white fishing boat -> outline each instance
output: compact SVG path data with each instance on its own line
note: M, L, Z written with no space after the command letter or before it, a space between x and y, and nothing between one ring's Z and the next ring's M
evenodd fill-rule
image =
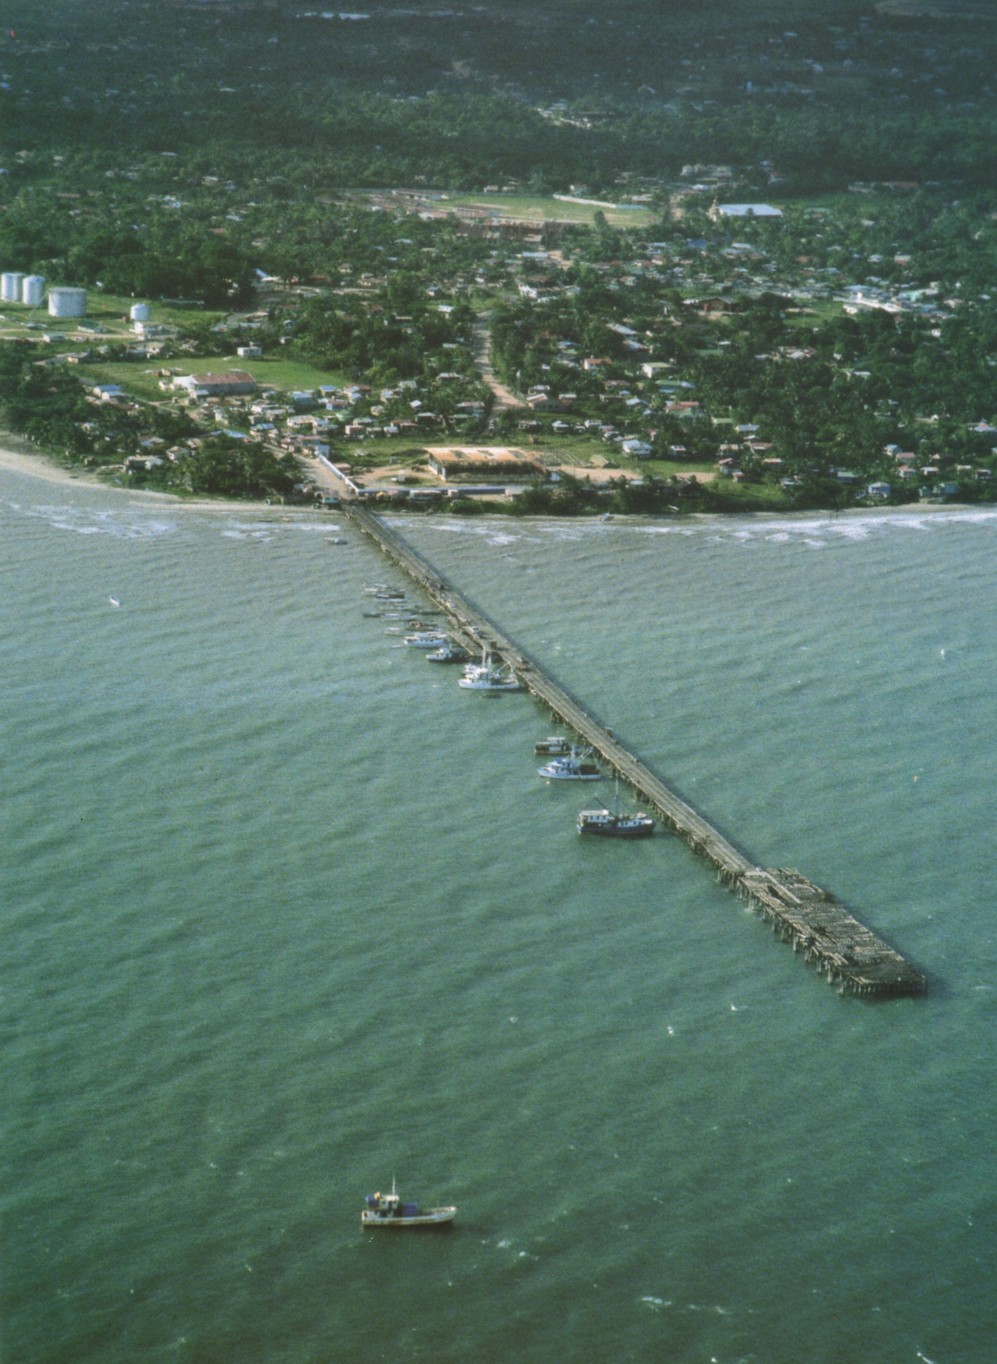
M389 1227L393 1228L438 1226L452 1222L457 1212L456 1206L424 1207L414 1202L403 1202L397 1193L393 1179L391 1194L374 1193L366 1195L364 1208L361 1213L361 1224L365 1227Z
M569 753L563 756L555 757L546 765L538 769L538 776L548 780L599 780L604 775L598 765L590 760L592 749L580 749L573 747Z
M403 639L406 646L420 649L433 650L441 648L447 644L447 637L435 631L421 631L404 635Z
M506 664L496 664L486 646L482 652L481 663L471 663L466 666L462 677L458 679L458 686L463 689L492 692L509 692L521 690L521 684L513 671Z
M469 657L466 650L449 639L440 647L426 654L427 661L435 663L466 663Z

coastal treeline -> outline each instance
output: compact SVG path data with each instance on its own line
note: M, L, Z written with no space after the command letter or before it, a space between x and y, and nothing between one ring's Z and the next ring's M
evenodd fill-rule
M139 412L116 404L92 403L76 377L61 367L40 363L30 343L0 342L0 419L5 427L43 450L84 468L119 467L123 458L194 437L181 465L164 464L164 476L139 480L149 486L162 486L176 492L223 497L282 500L293 497L300 478L295 464L280 460L260 442L239 440L216 430L205 433L181 411L168 406L146 405Z

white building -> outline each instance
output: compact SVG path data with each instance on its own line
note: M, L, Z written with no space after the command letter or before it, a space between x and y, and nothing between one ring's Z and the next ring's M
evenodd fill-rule
M721 217L738 218L746 218L750 217L770 219L783 217L782 210L764 203L731 203L715 205L710 211L710 215L714 220Z
M42 304L44 297L45 277L38 275L29 275L23 279L21 287L21 301L25 306L36 307Z
M20 302L22 285L25 275L21 272L4 272L0 277L0 299L5 302Z
M55 287L48 290L48 307L49 315L53 317L83 317L86 313L86 303L87 299L86 290L81 288Z

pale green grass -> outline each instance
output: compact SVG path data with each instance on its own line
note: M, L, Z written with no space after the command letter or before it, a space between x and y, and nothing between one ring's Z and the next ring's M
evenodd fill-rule
M346 380L344 375L303 363L284 360L255 360L225 355L218 355L190 360L174 359L168 362L141 361L89 364L79 367L78 374L84 384L116 383L132 398L147 401L167 401L169 395L159 389L159 371L167 368L174 375L194 374L198 376L238 369L249 373L263 386L273 386L285 394L295 390L312 391L323 385L342 385Z
M466 195L450 194L442 201L448 206L484 209L498 217L535 221L538 225L545 221L559 220L592 226L597 212L602 211L610 225L616 227L644 227L659 220L661 215L648 207L618 208L611 203L597 204L573 202L550 197L506 194L484 195Z

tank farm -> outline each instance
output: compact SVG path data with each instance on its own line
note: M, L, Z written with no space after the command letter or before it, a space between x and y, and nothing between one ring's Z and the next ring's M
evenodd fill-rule
M671 790L601 722L496 627L378 516L353 504L343 504L340 511L400 569L405 572L448 618L450 633L472 653L485 647L514 670L523 687L542 703L655 811L662 824L714 867L718 880L749 904L768 922L775 933L844 995L872 999L925 994L927 979L895 950L857 920L829 893L792 868L759 868L701 815Z

